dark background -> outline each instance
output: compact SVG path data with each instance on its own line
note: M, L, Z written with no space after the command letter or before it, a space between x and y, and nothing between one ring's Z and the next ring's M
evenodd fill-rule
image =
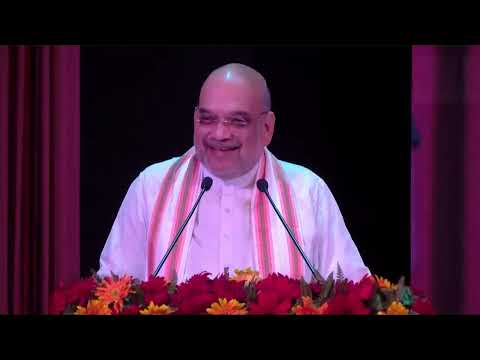
M230 62L240 62L253 67L264 75L272 92L272 107L277 117L276 129L270 149L277 158L308 167L325 180L337 200L348 228L365 262L371 271L395 281L403 275L410 277L409 205L410 195L410 108L411 50L409 46L348 46L233 47L223 46L87 47L81 48L81 276L88 275L91 268L98 269L98 260L121 202L131 182L148 165L183 154L193 143L193 111L201 84L211 70Z

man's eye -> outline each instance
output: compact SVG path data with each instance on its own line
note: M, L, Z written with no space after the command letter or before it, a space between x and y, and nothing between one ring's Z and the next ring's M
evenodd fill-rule
M200 121L205 122L212 122L214 121L214 117L212 116L207 115L203 115L200 117Z
M242 118L232 118L231 121L232 124L236 126L246 126L248 123L248 121Z

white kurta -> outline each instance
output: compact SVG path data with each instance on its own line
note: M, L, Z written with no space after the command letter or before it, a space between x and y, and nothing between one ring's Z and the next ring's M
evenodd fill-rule
M224 181L216 177L205 168L201 168L202 177L209 176L213 181L211 189L204 195L199 205L199 209L194 221L192 240L189 247L184 278L188 278L203 271L208 271L215 275L223 272L226 266L231 270L237 269L254 268L252 228L250 212L251 195L255 185L255 179L258 164L251 171L237 179Z
M250 213L252 194L255 189L255 177L258 165L248 173L237 179L223 181L210 173L202 166L202 176L210 176L213 180L212 188L203 197L197 210L189 221L194 222L191 241L188 242L185 267L177 280L181 282L202 271L206 271L216 275L223 272L224 267L231 269L257 268L253 254L252 226ZM336 272L338 262L347 278L357 281L369 273L346 227L338 206L328 187L322 179L309 170L301 166L285 162L281 162L294 193L294 199L299 202L297 206L302 234L304 251L315 267L324 278L331 272ZM177 158L175 158L147 167L132 183L123 201L100 258L99 275L104 276L112 272L119 275L128 274L140 279L147 279L149 274L146 269L148 228L161 182L168 169ZM309 268L305 265L305 278L310 279ZM285 231L278 225L274 231Z

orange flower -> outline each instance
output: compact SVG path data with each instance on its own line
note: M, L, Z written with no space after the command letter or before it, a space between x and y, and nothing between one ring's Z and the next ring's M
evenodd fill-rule
M97 289L95 294L99 300L103 301L106 305L114 304L114 309L118 312L122 311L123 305L123 301L128 295L130 291L131 287L131 276L124 276L115 280L109 277L103 280L101 284Z
M375 276L378 286L381 288L392 289L396 289L397 287L397 285L393 285L389 280L383 278L376 275Z
M248 313L245 307L245 303L240 303L235 299L228 301L224 298L219 298L218 302L212 304L211 307L206 309L207 313L213 315L244 315Z
M156 305L151 301L148 307L143 310L138 311L142 315L167 315L173 313L175 310L168 306L164 304L160 306Z
M386 315L408 315L409 311L407 308L406 308L399 302L394 301L394 302L390 303L392 304L388 307Z
M246 285L247 284L251 282L255 283L256 282L260 279L259 274L259 272L255 271L249 267L247 269L243 270L237 270L239 269L234 270L235 274L235 275L232 279L232 280L237 281L246 281Z
M77 306L77 311L73 314L78 315L111 315L111 310L107 307L109 306L100 300L91 300L87 302L87 307Z
M324 314L328 307L328 303L325 303L319 307L315 306L311 297L305 296L303 297L302 298L302 303L301 305L297 305L292 307L292 310L295 315L319 315Z

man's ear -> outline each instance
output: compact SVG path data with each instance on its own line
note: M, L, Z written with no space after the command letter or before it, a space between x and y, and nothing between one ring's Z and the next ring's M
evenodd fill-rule
M193 114L193 120L195 126L196 119L198 118L198 106L195 106Z
M265 115L265 120L263 125L264 139L264 145L267 146L269 145L272 139L274 131L276 118L274 112L270 111Z

